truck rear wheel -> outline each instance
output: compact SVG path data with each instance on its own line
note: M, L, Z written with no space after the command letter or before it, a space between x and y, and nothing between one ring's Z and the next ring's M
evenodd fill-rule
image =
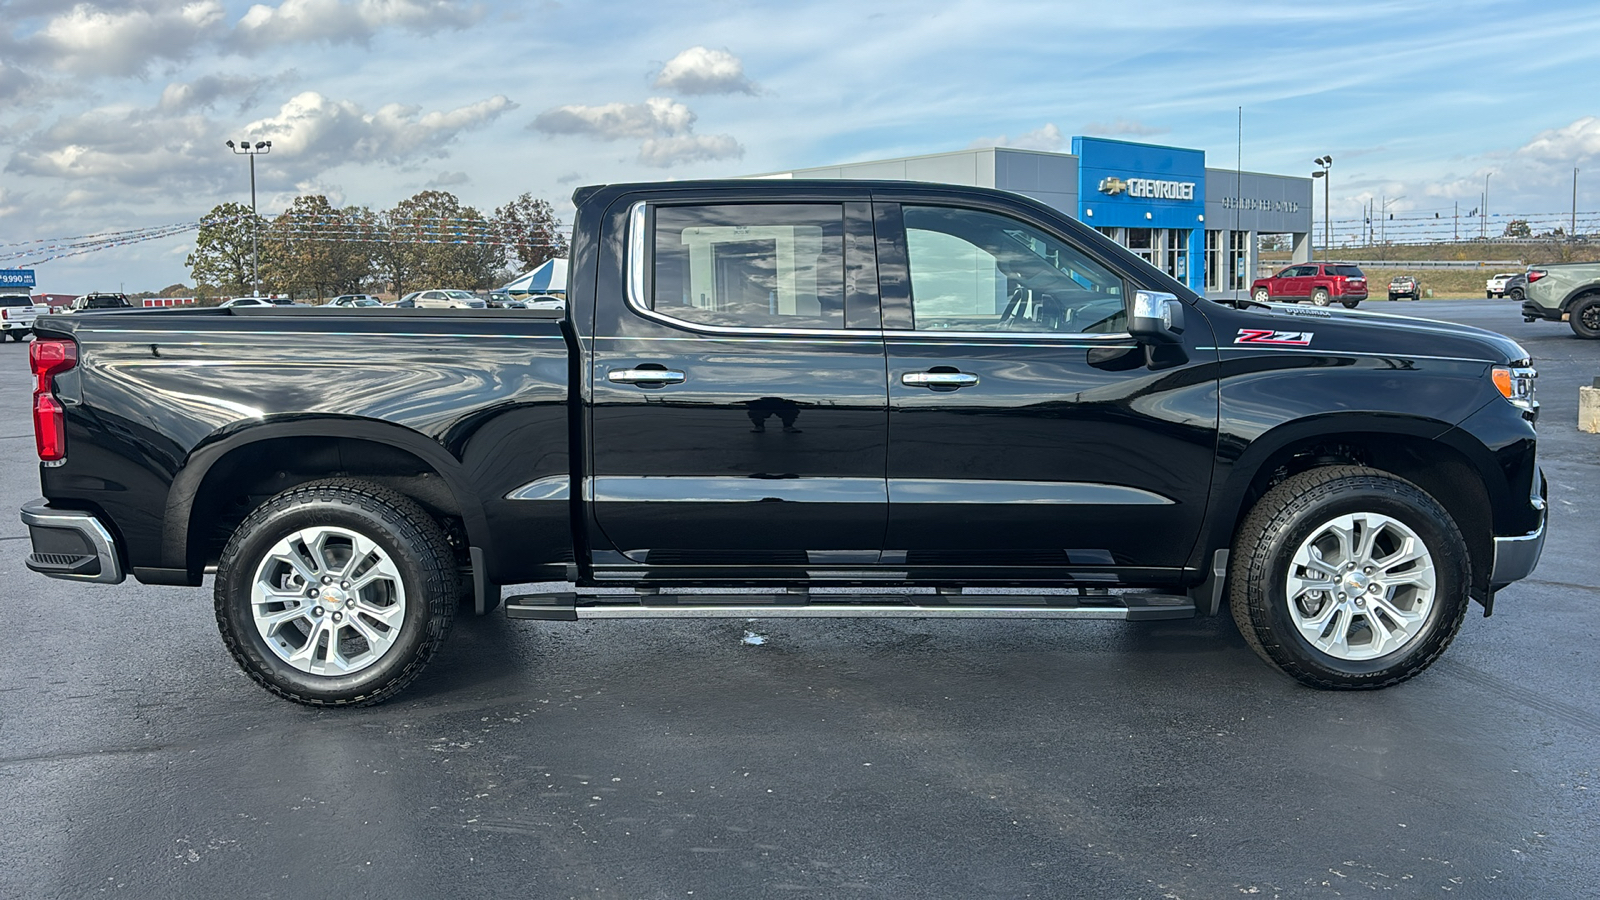
M1581 338L1590 339L1600 338L1600 295L1582 298L1570 308L1569 324L1575 335Z
M1376 470L1352 466L1318 468L1289 478L1265 494L1246 517L1237 536L1229 574L1231 610L1241 633L1258 656L1310 687L1338 690L1376 689L1407 680L1428 667L1448 646L1460 629L1468 604L1470 563L1465 542L1454 521L1438 502L1414 484Z
M459 591L454 557L441 526L412 500L386 488L354 479L333 479L302 485L273 497L249 515L234 533L220 559L215 579L215 611L221 636L240 667L268 691L295 702L319 706L363 706L378 703L399 692L421 672L450 629Z

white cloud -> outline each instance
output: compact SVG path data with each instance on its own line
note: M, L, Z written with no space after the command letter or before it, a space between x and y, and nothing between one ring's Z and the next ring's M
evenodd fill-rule
M59 70L82 75L132 75L144 73L153 59L185 60L201 42L221 34L226 27L223 5L217 0L199 0L190 3L161 5L153 9L135 8L110 12L84 2L49 20L39 32L16 46L16 51L37 63L44 63Z
M667 98L650 98L641 104L612 103L596 106L570 105L558 107L539 114L529 128L549 134L582 134L609 141L626 139L689 134L697 117L686 105Z
M655 88L686 95L699 95L741 93L755 95L759 88L745 76L742 61L729 52L697 46L683 51L666 63L654 81Z
M464 107L419 115L419 107L390 103L369 114L353 102L334 100L309 90L289 99L275 116L248 124L242 132L252 140L272 140L276 166L294 171L313 172L348 163L397 163L447 155L444 147L461 132L483 126L518 105L500 95Z
M251 7L233 28L232 43L238 51L248 53L261 46L299 42L313 42L365 44L382 29L397 28L426 35L445 29L462 29L472 24L482 17L482 9L447 0L286 0L277 6L258 4Z
M163 90L157 108L165 112L184 112L208 108L225 99L238 99L242 107L249 106L270 79L263 77L216 75L206 75L188 83L179 82L169 83Z
M1111 136L1149 136L1167 133L1171 129L1146 125L1136 120L1132 120L1119 117L1110 124L1091 122L1085 126L1085 131L1092 134Z
M969 147L1007 147L1019 149L1050 151L1060 151L1065 145L1065 137L1054 123L1047 123L1039 128L1021 135L1014 139L1003 134L994 138L981 138L973 142Z
M446 172L440 173L424 185L427 188L446 188L468 184L472 179L463 171Z
M640 147L639 162L649 166L663 168L682 163L700 161L742 158L745 148L731 135L702 135L685 134L647 139Z
M104 107L61 120L26 139L6 167L7 172L92 184L77 189L92 197L106 183L124 188L176 187L188 194L216 189L234 181L239 164L221 145L230 133L218 123L197 112L177 114L165 105L150 109L122 105ZM271 152L256 159L258 174L275 173L274 180L307 183L324 171L349 163L403 163L447 155L446 146L464 131L483 126L517 106L502 95L452 110L421 113L418 107L389 104L370 114L353 102L333 100L314 92L303 92L282 105L276 115L250 123L230 136L273 142ZM164 91L163 104L179 93Z
M1516 151L1517 155L1540 162L1566 166L1600 155L1600 118L1586 115L1563 127L1543 131Z

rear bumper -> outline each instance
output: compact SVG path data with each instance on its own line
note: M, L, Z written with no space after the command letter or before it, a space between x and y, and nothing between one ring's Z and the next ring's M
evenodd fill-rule
M1530 321L1537 319L1542 319L1554 321L1560 321L1563 315L1561 309L1549 309L1541 306L1530 299L1525 299L1521 305L1521 312L1525 320Z
M121 583L125 577L115 539L108 528L93 514L76 510L52 509L44 498L25 503L21 510L21 520L29 528L33 551L24 562L28 569L50 577L67 580L114 584Z

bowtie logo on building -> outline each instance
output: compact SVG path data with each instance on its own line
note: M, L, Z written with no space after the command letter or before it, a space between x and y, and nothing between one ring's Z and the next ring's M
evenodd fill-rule
M1108 177L1102 179L1099 183L1098 190L1103 193L1114 196L1125 192L1128 188L1128 183L1117 177Z

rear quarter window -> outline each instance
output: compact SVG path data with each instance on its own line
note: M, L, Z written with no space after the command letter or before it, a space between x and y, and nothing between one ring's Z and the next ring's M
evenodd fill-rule
M25 306L32 306L33 302L30 297L19 295L4 295L0 297L0 306L10 307Z
M1363 272L1358 267L1349 265L1335 265L1326 267L1327 274L1334 276L1353 277L1359 278L1364 276Z

